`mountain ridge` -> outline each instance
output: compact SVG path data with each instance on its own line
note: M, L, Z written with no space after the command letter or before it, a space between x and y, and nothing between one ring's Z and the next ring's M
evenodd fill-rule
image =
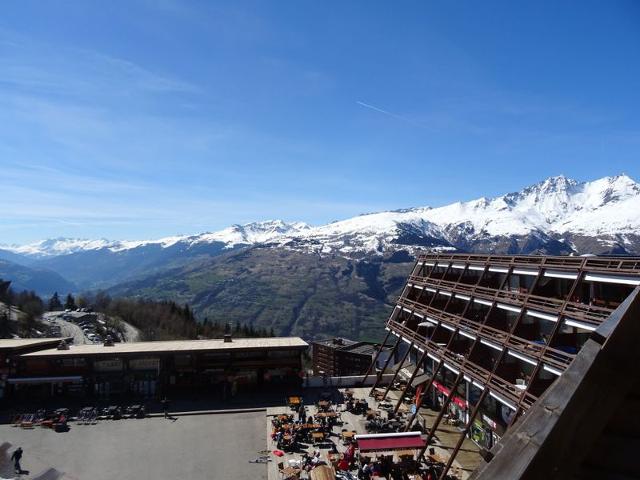
M474 253L571 255L586 254L640 254L640 186L628 176L620 175L587 182L578 182L563 176L551 177L521 190L490 198L485 197L438 207L419 207L371 213L314 227L301 222L289 223L277 220L230 226L223 230L196 235L180 235L156 240L126 241L59 239L22 247L20 255L32 267L58 272L81 290L104 289L111 295L188 303L200 320L241 323L274 330L279 335L299 335L311 339L333 334L362 339L380 340L380 328L412 267L415 255L421 251L458 251Z
M285 222L279 219L232 225L222 230L192 235L179 235L156 240L122 241L59 238L45 240L22 246L0 246L3 250L37 259L105 249L115 253L151 246L166 248L178 246L188 249L207 244L219 244L224 249L261 244L267 244L320 254L333 253L346 256L379 254L403 248L415 251L413 247L456 250L475 241L483 242L488 237L512 237L532 235L544 235L556 241L564 237L601 237L599 244L606 245L616 236L624 251L624 243L636 245L636 240L623 237L640 233L640 185L624 173L587 182L579 182L561 175L549 178L521 190L490 198L484 197L464 202L456 202L439 207L417 207L368 213L318 226L311 226L303 222ZM572 246L566 253L584 253ZM402 240L411 237L412 243Z

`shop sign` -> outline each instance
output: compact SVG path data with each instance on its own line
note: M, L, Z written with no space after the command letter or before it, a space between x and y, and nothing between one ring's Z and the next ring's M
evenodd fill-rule
M117 371L121 371L123 368L123 363L121 359L112 359L108 360L99 360L94 362L94 370L100 372Z
M160 363L158 358L142 358L138 359L133 359L129 360L129 368L132 370L158 370Z
M467 409L468 405L466 401L460 397L453 395L452 401L458 406L463 409ZM441 384L435 380L433 382L434 387L440 392L446 396L450 394L451 390L445 387Z
M482 418L483 422L489 426L494 430L497 428L497 423L483 413Z
M450 390L435 380L433 380L433 384L436 389L445 395L448 396L450 392Z
M468 405L466 401L461 398L457 396L453 396L452 400L456 405L462 409L467 409L468 407Z

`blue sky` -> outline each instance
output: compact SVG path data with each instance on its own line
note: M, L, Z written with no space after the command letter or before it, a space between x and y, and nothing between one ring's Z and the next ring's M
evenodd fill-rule
M640 3L632 1L482 1L253 1L232 2L155 0L99 1L48 1L12 0L3 3L0 19L0 187L4 203L0 220L0 243L21 243L54 236L136 239L220 229L230 224L274 218L318 224L371 211L446 203L510 192L560 172L581 181L624 172L639 180L640 116Z

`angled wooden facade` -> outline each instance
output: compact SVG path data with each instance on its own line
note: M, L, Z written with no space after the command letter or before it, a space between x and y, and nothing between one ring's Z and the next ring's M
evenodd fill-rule
M466 435L471 436L489 451L516 421L530 409L571 365L585 343L640 283L640 258L620 257L575 257L435 254L420 256L386 325L389 337L395 339L394 349L407 349L401 360L414 362L428 377L422 388L419 404L431 401L440 411L428 436L430 441L444 416L455 415L460 419L460 438L442 474L444 479ZM397 403L396 410L412 381L412 377ZM377 372L379 380L384 371ZM416 416L409 423L409 429Z

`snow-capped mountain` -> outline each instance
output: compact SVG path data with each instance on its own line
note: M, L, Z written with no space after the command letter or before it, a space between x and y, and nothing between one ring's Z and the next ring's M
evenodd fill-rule
M552 177L519 191L492 198L482 198L465 202L458 202L437 208L423 207L367 214L321 226L312 227L302 222L288 223L278 220L235 225L219 231L187 236L174 236L157 240L127 241L52 239L21 246L6 246L0 248L34 258L52 257L87 251L125 252L143 247L193 249L212 244L219 244L225 249L258 244L268 244L295 250L350 256L378 254L401 249L412 251L421 248L461 250L490 250L528 253L552 244L551 253L609 253L640 252L640 185L625 174L586 182L579 182L562 176Z
M487 248L487 240L527 238L541 241L562 240L568 242L566 252L584 253L581 248L571 243L576 239L587 238L599 240L609 246L614 242L630 243L640 235L640 185L625 174L581 183L563 176L552 177L522 190L490 199L482 198L466 202L458 202L438 208L423 207L369 214L311 229L295 240L299 248L305 245L318 251L347 253L362 252L382 252L407 246L470 250L475 242L482 242L482 248Z
M158 246L162 248L167 248L179 244L187 248L200 244L223 243L228 249L236 246L266 243L286 237L301 234L312 227L302 222L287 223L280 220L270 221L256 222L243 225L234 225L217 232L209 232L197 235L182 235L166 237L157 240L119 241L63 238L47 239L24 245L10 245L0 246L0 249L29 257L38 258L54 257L88 251L95 251L104 249L114 252L121 252L147 246Z

